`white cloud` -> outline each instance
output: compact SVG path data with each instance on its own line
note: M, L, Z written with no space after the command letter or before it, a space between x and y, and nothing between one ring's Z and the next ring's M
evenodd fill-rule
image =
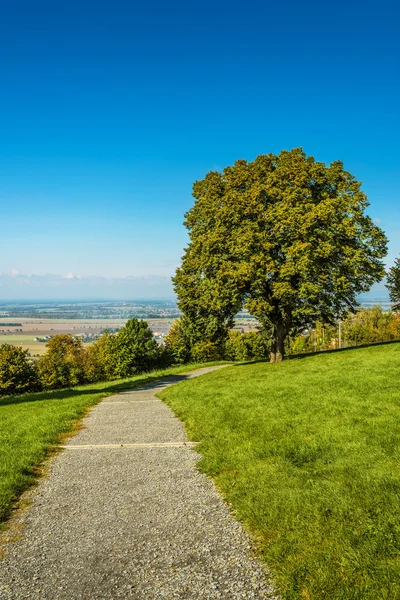
M65 279L70 280L79 279L77 280L83 279L82 275L78 274L79 275L75 275L71 272L68 272L67 275L62 276L64 280Z
M20 271L14 268L13 268L11 272L11 276L16 277L20 275L21 273Z

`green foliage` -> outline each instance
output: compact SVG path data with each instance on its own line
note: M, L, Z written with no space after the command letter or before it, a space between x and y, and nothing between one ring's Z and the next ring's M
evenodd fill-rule
M297 354L308 353L313 351L313 346L311 336L302 335L298 335L293 339L291 341L290 348L292 354Z
M238 331L234 330L229 332L229 336L225 346L225 356L227 360L241 361L266 359L269 355L270 349L270 341L261 332L251 332L243 334Z
M290 348L291 354L308 353L308 352L338 349L338 323L332 324L324 324L317 321L312 329L308 329L303 333L296 335L291 334L290 343Z
M38 388L38 384L35 372L28 358L28 351L9 344L2 344L0 347L0 395L3 395L23 393Z
M220 344L215 343L206 341L199 341L194 344L191 350L191 360L197 363L202 362L207 362L216 361L220 360L224 358L224 351Z
M81 341L75 339L69 334L60 334L54 336L46 345L47 349L46 353L39 359L36 365L39 381L44 389L53 389L73 386L85 382L85 376L86 354Z
M165 340L167 350L170 354L174 362L178 364L183 364L189 362L191 354L191 338L188 326L187 320L182 317L175 320Z
M395 340L400 338L400 318L390 311L384 312L381 306L376 306L366 309L361 308L355 314L348 317L343 323L343 337L345 341L356 344L365 344L378 342Z
M389 270L387 277L387 288L389 289L390 299L393 304L392 308L395 311L400 311L400 258L397 258L393 266Z
M299 148L288 152L258 156L253 162L239 160L221 172L211 171L193 186L194 206L186 215L185 224L189 231L190 242L185 252L181 266L173 279L181 311L191 323L196 339L219 343L227 337L235 315L243 306L259 320L264 330L272 332L271 360L283 358L285 339L291 329L305 327L318 320L328 323L357 307L356 295L367 290L385 274L381 259L386 255L386 236L364 212L368 205L367 197L361 190L361 184L336 161L328 166L309 157Z
M101 337L88 347L85 365L85 377L86 381L94 382L112 380L114 377L112 362L112 344L110 335L106 330Z
M147 322L138 320L134 318L128 321L122 329L114 336L110 338L110 351L112 370L114 377L127 377L147 371L149 371L158 365L162 352L159 347Z
M263 557L279 587L279 596L286 600L388 600L400 598L399 458L400 454L399 395L400 343L327 354L321 354L271 365L257 364L226 368L194 380L188 380L161 392L161 396L185 423L191 439L200 442L198 449L202 457L199 467L214 479L235 513L254 533Z
M191 360L196 361L211 361L223 359L237 361L264 359L268 357L270 345L269 339L262 332L251 332L244 334L234 330L228 332L228 338L225 344L219 343L214 343L206 340L194 342L191 333L191 323L184 316L175 321L166 339L166 345L168 350L171 354L175 363L181 364Z
M383 311L382 306L377 305L369 308L359 308L355 313L349 314L341 321L341 348L360 345L399 340L400 336L400 314L390 311ZM318 322L312 330L291 338L291 350L293 354L334 349L339 348L339 323L332 325L324 325Z

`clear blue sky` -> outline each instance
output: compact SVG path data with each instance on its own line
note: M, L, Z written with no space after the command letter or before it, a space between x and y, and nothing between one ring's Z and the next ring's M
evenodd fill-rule
M400 150L399 9L394 2L285 2L281 9L277 2L140 2L115 0L111 2L55 2L2 0L0 20L0 199L1 206L0 271L9 274L14 268L22 273L116 277L151 275L168 276L174 272L188 238L182 224L184 212L192 206L191 184L211 169L221 169L238 158L253 159L256 155L301 146L317 159L327 162L338 158L362 182L371 204L369 213L384 228L390 240L389 266L400 252ZM8 291L0 281L0 297Z

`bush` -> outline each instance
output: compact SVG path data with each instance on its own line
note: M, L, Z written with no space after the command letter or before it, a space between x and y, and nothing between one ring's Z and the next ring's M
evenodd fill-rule
M223 349L221 349L221 346L214 343L205 341L201 341L196 343L193 347L191 353L192 360L195 362L210 362L222 359L224 355Z
M381 306L375 306L366 309L362 308L358 309L355 315L350 315L347 320L343 322L343 339L354 344L365 344L377 342L390 341L398 339L399 335L398 321L395 314L392 311L384 312Z
M157 367L163 360L163 352L159 347L147 322L134 319L130 319L117 335L110 338L110 347L111 369L114 377L122 378L127 377L147 371Z
M33 391L39 387L35 371L28 358L28 350L24 350L15 346L3 343L0 347L0 395L19 394L30 391Z
M226 358L229 360L239 361L250 360L261 360L269 357L270 347L270 340L268 340L262 332L251 332L243 334L234 330L229 332L229 337L225 345Z
M191 345L189 332L186 326L185 319L181 317L181 318L175 320L166 338L166 350L169 352L174 363L183 364L189 362L191 357Z
M92 344L88 347L85 364L85 377L87 382L97 382L110 380L114 378L112 359L112 339L109 333L107 331Z
M64 387L68 387L80 384L86 382L85 370L87 354L82 345L82 342L73 338L70 334L60 334L55 336L46 344L47 352L38 361L36 367L39 379L42 386L46 389L54 389Z
M314 347L313 346L311 336L299 335L291 340L290 346L290 350L292 354L299 354L312 352Z

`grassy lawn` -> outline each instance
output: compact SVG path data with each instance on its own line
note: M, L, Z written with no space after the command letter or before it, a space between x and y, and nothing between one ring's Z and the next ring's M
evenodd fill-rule
M159 394L185 422L191 439L200 441L201 469L212 477L238 517L246 523L255 535L265 562L270 566L282 598L307 600L338 599L367 600L400 599L400 343L300 358L273 365L262 363L233 366L200 378L180 383Z
M175 367L134 377L129 379L77 387L72 389L38 393L12 397L0 398L0 523L8 516L13 504L20 494L34 482L38 475L40 466L55 444L60 443L60 437L71 432L88 409L106 396L147 383L162 376L176 374L209 365L198 364Z

